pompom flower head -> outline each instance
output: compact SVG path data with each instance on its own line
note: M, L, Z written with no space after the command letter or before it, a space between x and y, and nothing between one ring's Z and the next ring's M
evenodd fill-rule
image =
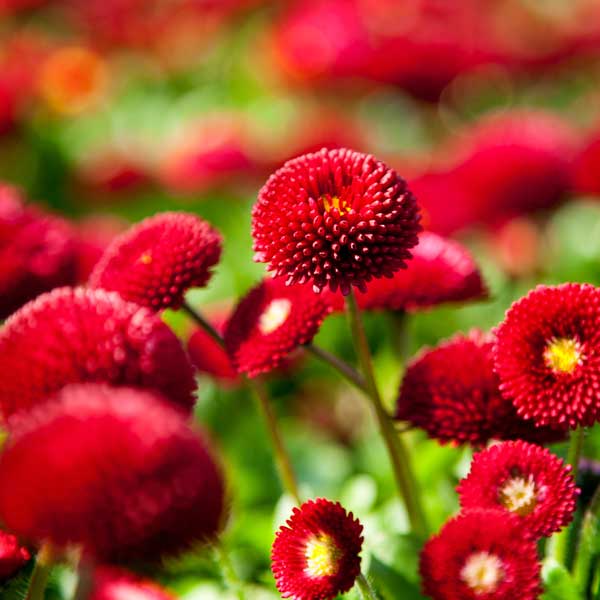
M39 542L47 540L60 548L80 544L86 554L97 561L157 561L163 557L179 553L216 535L220 527L224 510L224 485L220 469L216 464L204 439L189 428L182 416L157 394L132 388L114 388L98 384L76 384L62 389L56 399L12 419L11 435L0 459L0 516L9 528L25 538Z
M463 513L446 523L440 532L429 540L421 553L420 568L424 593L434 600L514 600L537 600L541 591L539 566L535 541L523 534L521 522L515 515L493 510L475 510Z
M294 600L330 600L351 588L360 572L360 553L363 541L361 524L339 504L321 498L314 501L308 501L299 508L295 508L291 517L278 531L272 549L272 568L278 589L283 598L290 598Z
M21 545L15 536L4 531L0 531L0 581L10 578L22 567L30 560L31 556L29 551Z
M310 342L317 332L323 320L332 311L332 306L325 295L316 294L308 285L295 285L287 286L283 278L271 279L267 278L249 292L240 302L226 325L224 334L225 346L236 369L252 377L280 366L287 355L298 346Z
M514 303L497 329L494 351L495 368L500 378L502 393L513 402L521 416L533 419L537 424L568 428L592 424L600 418L600 290L591 285L568 283L557 286L539 286Z
M404 267L411 256L409 249L415 246L420 229L418 208L414 197L397 173L372 156L345 149L324 150L304 155L289 161L271 177L260 191L258 201L253 210L252 230L254 239L255 260L267 263L269 270L287 278L288 283L311 283L316 292L326 288L348 294L353 286L363 291L372 278L387 276Z
M154 583L150 581L143 579L125 570L112 567L100 567L94 570L94 585L89 600L175 600L174 596Z
M469 475L459 483L458 490L462 507L467 510L476 508L505 510L520 517L522 525L534 538L550 535L558 531L572 520L576 505L577 491L570 466L565 466L561 460L540 446L520 441L497 444L475 455Z
M186 289L205 286L211 275L210 268L219 261L221 250L221 235L203 220L193 214L166 212L144 220L114 240L90 276L90 286L118 292L124 298L156 310L181 307Z
M155 389L186 413L193 407L195 383L192 367L179 340L157 315L136 304L124 301L118 294L99 290L60 288L37 298L16 312L0 330L0 412L4 418L20 410L27 410L69 383L101 382Z
M493 370L493 337L474 329L467 335L459 334L432 349L425 350L409 364L402 383L396 410L396 418L410 422L414 426L422 428L432 437L443 443L468 444L483 446L491 439L515 439L520 438L539 443L560 440L564 435L561 431L545 427L536 427L534 422L520 418L511 402L502 396L499 389L499 381Z

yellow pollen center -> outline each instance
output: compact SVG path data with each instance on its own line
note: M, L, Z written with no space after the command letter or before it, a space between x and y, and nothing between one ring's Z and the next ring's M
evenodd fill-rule
M306 545L305 550L306 563L305 572L311 577L324 577L333 575L337 573L342 552L335 543L331 536L324 534L320 534L310 539Z
M337 196L333 196L323 195L322 199L325 210L328 212L334 208L337 209L340 214L345 214L349 212L351 208L350 204L346 201L341 199Z
M548 344L544 352L544 358L546 365L556 373L562 373L571 374L576 368L580 361L581 357L580 345L576 340L567 338L552 338Z
M486 552L480 552L469 555L460 573L461 580L472 590L477 594L486 594L495 592L502 581L504 577L504 571L501 559L497 556Z
M138 261L142 263L142 264L147 265L151 264L153 259L152 258L151 254L149 252L145 252L147 253L142 254Z
M290 300L284 298L272 300L260 316L259 321L259 330L264 334L270 334L281 326L287 319L291 311L292 304Z
M499 492L499 498L502 505L508 510L521 516L526 516L533 512L537 503L537 492L535 483L531 475L529 478L519 477L512 478L506 481Z

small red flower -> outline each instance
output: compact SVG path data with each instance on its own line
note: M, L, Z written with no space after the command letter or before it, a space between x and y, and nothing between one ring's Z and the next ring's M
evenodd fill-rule
M100 567L95 569L94 574L94 585L89 600L123 600L129 598L137 600L175 600L174 596L151 581L139 577L122 569L118 569L113 567Z
M474 510L463 513L447 522L439 533L427 542L421 554L420 569L424 593L434 600L513 600L537 600L541 593L540 570L535 541L523 535L521 522L515 515L495 510Z
M11 419L11 434L0 459L0 516L9 528L25 538L40 542L47 540L60 548L76 544L97 561L117 562L141 560L154 561L183 551L216 535L220 527L224 510L224 485L221 472L211 455L207 442L188 427L182 416L157 394L132 388L117 388L96 384L79 384L65 387L55 399Z
M295 508L291 517L277 532L271 553L272 567L277 587L283 598L290 598L294 600L330 600L351 589L360 571L360 553L363 540L361 523L337 503L320 498L314 501L305 502L300 508Z
M387 276L404 267L411 254L408 250L417 243L417 235L420 230L418 208L414 197L397 173L372 156L345 149L323 150L290 160L271 177L260 191L258 202L254 207L252 231L254 239L255 260L267 263L269 270L287 278L288 283L311 283L316 292L328 287L333 291L340 289L345 296L353 286L365 291L367 282L374 278Z
M189 412L194 404L195 381L192 368L179 340L160 318L147 309L123 300L118 294L99 290L86 290L79 288L62 288L40 296L15 313L0 330L0 412L5 418L18 411L29 409L69 383L90 382L104 382L119 385L130 385L157 390L182 410Z
M148 218L136 225L120 236L110 245L90 276L90 286L118 292L124 298L156 310L181 307L186 289L205 286L211 276L210 268L219 261L221 250L221 235L203 220L193 214L167 212Z
M288 286L282 278L267 278L254 288L241 300L225 327L225 347L236 369L253 377L280 366L287 355L298 346L310 342L317 332L323 320L331 312L332 307L326 296L317 294L307 285L294 285Z
M402 383L396 411L396 418L410 422L414 426L422 428L432 437L443 443L469 443L475 446L483 446L491 439L515 439L520 438L539 443L561 440L564 434L549 427L536 427L533 422L519 418L512 403L500 394L499 381L493 370L492 348L494 338L474 329L467 335L459 334L432 349L425 350L409 364Z
M571 467L542 447L523 441L500 443L479 453L474 456L469 475L460 482L458 489L462 508L467 510L476 508L504 510L516 514L520 519L523 527L535 538L551 535L570 523L576 508L576 501L578 493L571 471Z
M513 402L522 417L534 420L537 424L565 428L575 428L580 425L591 425L600 418L600 290L592 285L568 283L557 286L539 286L513 304L507 312L505 319L497 328L494 352L495 369L500 379L502 393Z
M22 567L29 561L31 557L30 553L25 547L21 546L15 536L4 531L0 530L0 581L10 578Z

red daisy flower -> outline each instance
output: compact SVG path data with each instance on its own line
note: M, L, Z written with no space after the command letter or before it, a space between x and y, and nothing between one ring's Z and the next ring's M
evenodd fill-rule
M72 230L65 221L45 214L33 207L24 205L22 198L15 188L0 184L0 320L4 319L21 306L38 295L60 285L69 285L75 283L77 270L76 243Z
M420 559L420 570L424 593L434 600L498 600L537 600L541 592L540 569L535 541L523 535L521 522L515 515L495 510L474 510L463 513L447 522L439 533L431 538L424 547Z
M225 327L225 347L236 369L253 377L280 366L287 355L298 346L310 342L317 332L323 320L332 311L332 306L327 297L315 293L308 285L286 285L283 278L271 279L267 278L254 288L241 300Z
M497 329L494 350L495 369L500 379L502 393L513 402L522 417L532 419L538 424L566 428L575 428L580 425L590 425L600 418L600 290L592 285L568 283L557 286L539 286L514 303Z
M520 438L539 443L561 440L565 434L549 427L536 427L534 422L519 418L512 403L500 394L499 381L493 370L493 338L475 329L467 335L459 334L432 349L427 349L409 364L402 383L396 410L396 419L409 421L414 426L422 428L432 437L443 443L469 443L476 446L483 446L491 439L515 439Z
M62 389L56 399L11 419L11 435L0 459L0 516L9 528L25 538L39 542L48 540L60 548L79 544L94 560L105 561L155 560L184 551L194 544L213 537L219 531L224 511L224 485L221 472L203 438L189 428L179 412L175 410L157 393L131 388L117 388L96 384L75 384Z
M5 418L18 411L30 408L69 383L90 382L103 382L121 385L130 385L157 390L182 410L190 412L194 402L195 381L192 367L179 340L160 318L147 309L123 300L118 294L99 290L62 288L40 296L15 313L0 331L0 411Z
M469 475L461 481L458 487L461 505L465 509L493 509L506 510L519 516L523 527L535 538L551 535L570 523L576 508L576 501L578 493L571 471L571 467L542 447L521 441L497 444L479 453L474 456Z
M151 581L143 579L125 570L112 567L100 567L94 570L94 585L89 600L122 600L130 597L136 600L174 600L174 596Z
M20 544L15 536L4 531L0 531L0 580L8 579L11 577L30 560L31 556L29 551Z
M203 220L193 214L167 212L153 216L139 223L117 238L108 248L90 277L90 286L119 292L124 298L156 310L181 307L186 289L205 286L211 275L210 268L219 261L221 250L221 235Z
M404 267L411 254L408 250L417 243L417 235L420 230L418 208L414 197L397 173L372 156L345 149L323 150L290 160L270 178L260 192L258 201L253 210L253 230L255 260L268 263L269 270L287 278L288 283L311 283L317 292L328 286L333 292L340 288L345 296L353 286L365 291L365 284L373 278L387 276Z
M352 588L356 579L360 572L360 553L363 540L361 523L337 503L321 498L304 503L300 508L295 508L291 517L278 531L273 544L271 556L273 572L277 587L283 598L290 598L294 600L330 600Z

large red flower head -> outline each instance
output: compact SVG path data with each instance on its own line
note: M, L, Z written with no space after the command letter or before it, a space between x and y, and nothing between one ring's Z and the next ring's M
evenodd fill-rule
M350 590L360 572L360 553L363 541L361 524L338 503L319 498L305 503L299 508L295 508L291 517L277 532L271 553L272 567L277 587L283 598L290 598L294 600L331 600L339 594Z
M515 439L520 438L535 442L557 441L564 435L548 427L536 427L534 422L519 418L512 403L500 394L499 381L493 370L493 338L474 329L467 335L459 334L432 349L427 349L408 365L402 384L396 410L396 418L410 422L414 426L422 428L432 437L443 443L469 443L476 446L483 446L491 439Z
M124 298L156 310L181 307L186 289L205 286L211 275L210 268L219 261L221 250L221 235L203 220L193 214L166 212L146 219L120 236L110 245L90 276L90 286L118 292Z
M0 320L4 319L25 303L38 295L55 287L75 283L77 266L76 253L76 244L73 232L67 223L58 218L44 214L33 207L25 206L19 193L10 186L0 185Z
M497 329L494 353L495 369L500 379L502 393L513 402L520 416L533 420L538 424L566 428L575 428L580 425L590 425L600 418L600 290L592 285L568 283L557 286L539 286L514 303Z
M174 596L151 581L143 579L125 570L111 567L100 567L94 570L94 586L88 600L174 600Z
M26 564L31 558L30 552L26 548L21 545L15 536L4 531L0 531L0 581L10 578L18 570Z
M147 309L123 300L118 294L99 290L61 288L41 296L18 311L8 320L0 331L0 412L5 418L18 411L29 409L67 384L83 382L104 382L119 385L130 385L157 390L183 411L189 412L193 406L195 385L193 370L179 340L157 316Z
M530 600L537 600L541 592L540 569L535 541L523 534L521 521L514 515L494 510L475 510L463 513L446 523L440 532L429 540L421 553L420 568L424 593L434 600Z
M298 346L310 342L317 332L323 320L333 309L326 295L316 294L308 285L294 285L288 286L282 278L271 279L267 278L249 292L238 305L226 325L224 334L225 346L236 369L253 377L280 366L287 355Z
M463 509L490 509L505 510L520 517L523 528L534 538L551 535L570 523L576 508L577 491L570 466L565 466L561 460L542 447L521 441L497 444L475 455L469 475L459 483L458 490Z
M145 560L154 561L183 551L216 535L220 527L224 511L224 482L207 444L159 394L132 388L115 388L98 384L78 384L65 387L54 400L13 418L10 437L0 459L0 516L9 528L25 538L39 542L47 540L60 548L78 544L95 560L102 562Z
M414 197L397 173L372 156L345 149L323 150L290 160L271 177L260 191L258 201L253 210L253 229L255 260L268 263L268 268L278 275L287 277L289 283L311 283L317 292L328 286L333 292L340 288L343 294L348 294L353 286L363 290L370 279L384 276L391 277L394 272L403 267L411 256L409 249L416 245L419 226L419 211Z

